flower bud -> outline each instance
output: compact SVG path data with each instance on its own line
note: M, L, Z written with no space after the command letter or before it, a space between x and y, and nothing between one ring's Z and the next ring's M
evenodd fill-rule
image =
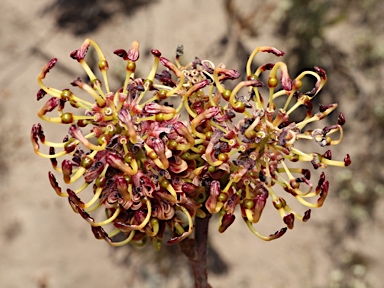
M71 161L66 159L67 160L63 160L62 165L62 170L64 182L67 184L71 181L70 180L72 172L72 165Z
M124 60L128 60L128 53L123 49L118 49L113 52L113 53L118 56L124 59Z
M284 216L283 220L285 224L286 224L289 229L293 229L294 224L294 220L295 218L293 214L291 213L287 214L289 215Z
M39 79L43 79L45 78L47 73L49 73L52 68L54 67L57 62L57 58L54 58L50 60L43 68L38 77Z
M235 215L230 213L226 213L223 217L221 221L221 225L219 227L218 231L221 233L225 232L228 227L233 223L235 219Z
M216 213L216 207L218 200L218 196L219 196L221 191L220 189L220 185L219 181L215 180L211 182L210 191L210 195L207 200L205 204L207 210L212 214Z

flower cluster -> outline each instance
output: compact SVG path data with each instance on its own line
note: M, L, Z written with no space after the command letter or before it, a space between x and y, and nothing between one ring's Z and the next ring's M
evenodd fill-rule
M49 172L50 183L59 196L67 197L72 209L89 223L96 238L105 240L114 247L129 243L142 244L149 240L159 249L165 232L170 234L169 244L178 243L193 233L195 216L203 218L215 213L219 214L219 231L223 232L235 221L235 208L240 207L241 215L249 229L257 236L266 241L278 238L294 226L294 220L307 221L310 217L310 208L301 215L290 208L284 197L292 197L308 208L321 207L328 193L329 184L323 172L314 187L309 169L288 166L290 162L310 162L314 169L332 166L347 166L352 163L348 154L343 161L333 161L330 149L323 154L302 152L294 146L299 139L314 141L322 147L337 144L343 139L344 116L340 113L336 124L313 130L305 129L308 124L322 119L335 110L338 104L320 105L317 113L313 112L312 100L321 90L327 79L323 68L315 67L313 71L306 71L291 80L285 62L269 63L252 70L252 64L257 52L269 52L281 57L284 53L272 47L262 46L253 51L246 65L246 80L232 84L240 75L237 71L226 68L223 64L216 66L210 61L196 58L186 66L180 64L182 49L178 49L174 63L162 56L158 50L150 50L155 61L146 79L135 77L136 63L139 58L139 44L135 41L128 51L120 49L113 52L126 61L126 75L124 85L115 92L110 90L107 74L108 62L97 44L88 38L79 49L72 52L71 57L81 65L89 78L87 83L78 78L70 84L88 93L90 100L85 100L69 89L60 90L44 85L43 80L58 60L53 58L42 70L38 77L39 89L36 100L40 100L47 94L51 96L37 114L44 121L67 125L68 133L60 143L47 141L40 123L32 126L31 139L35 153L50 160L54 170L62 174L63 182L70 187L63 191L53 173ZM253 226L260 218L269 198L287 226L268 236L261 235ZM85 61L85 57L90 46L94 47L99 59L98 66L103 83ZM306 76L314 77L316 83L311 91L301 92L302 80ZM78 196L92 186L93 193L85 202ZM97 220L99 208L105 210L105 218ZM302 109L299 121L291 115ZM47 153L41 152L39 142L47 146ZM263 75L268 72L268 78L262 81ZM117 241L117 234L126 235ZM63 156L61 166L56 160ZM49 116L55 110L58 116Z

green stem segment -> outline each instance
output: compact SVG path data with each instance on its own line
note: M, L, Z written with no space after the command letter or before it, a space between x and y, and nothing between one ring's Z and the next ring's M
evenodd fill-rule
M195 239L187 239L183 241L179 244L181 250L186 256L190 262L195 282L195 288L212 288L208 283L207 266L207 248L208 232L209 222L211 215L207 214L208 215L204 218L195 217Z

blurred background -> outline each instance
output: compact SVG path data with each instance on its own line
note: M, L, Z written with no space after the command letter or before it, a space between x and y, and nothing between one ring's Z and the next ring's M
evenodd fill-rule
M193 287L187 263L176 247L167 247L156 253L150 245L141 250L131 246L111 248L103 241L95 240L87 223L72 212L66 200L56 196L46 177L51 164L35 155L29 140L30 127L39 121L36 113L42 104L35 100L38 74L50 58L56 57L60 60L46 80L52 87L63 88L83 73L80 66L68 56L70 52L80 47L85 38L92 38L101 46L110 64L110 77L115 79L116 87L124 73L124 63L111 52L119 48L128 49L133 39L141 42L138 74L148 74L152 60L149 50L157 48L167 57L173 59L177 46L183 44L186 64L196 56L243 72L249 55L256 46L270 45L286 52L283 60L289 65L291 77L315 65L325 68L330 79L316 101L323 104L339 102L339 107L327 121L333 123L341 110L347 119L344 141L332 150L334 157L340 159L348 152L354 164L346 169L330 168L325 171L330 183L330 192L323 208L313 211L310 222L296 224L296 228L274 242L264 242L254 237L239 218L224 234L217 233L217 221L213 219L210 231L209 266L209 282L214 287L382 287L384 262L383 142L384 100L382 90L384 75L384 23L381 19L384 12L382 0L319 0L315 1L293 0L276 1L240 0L209 1L201 0L182 1L146 0L64 0L20 1L2 0L0 4L0 122L0 193L0 287ZM274 231L282 225L278 216L269 221L268 213L260 227ZM47 124L45 128L48 139L61 139L65 131Z

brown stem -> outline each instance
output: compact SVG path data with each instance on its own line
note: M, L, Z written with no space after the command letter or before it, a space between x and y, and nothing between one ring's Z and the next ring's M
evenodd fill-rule
M195 288L212 288L208 283L207 266L207 250L208 230L209 222L211 215L209 214L204 218L195 217L195 225L194 229L195 233L195 239L187 239L183 241L179 244L181 250L187 257L191 265L194 277L195 283Z

